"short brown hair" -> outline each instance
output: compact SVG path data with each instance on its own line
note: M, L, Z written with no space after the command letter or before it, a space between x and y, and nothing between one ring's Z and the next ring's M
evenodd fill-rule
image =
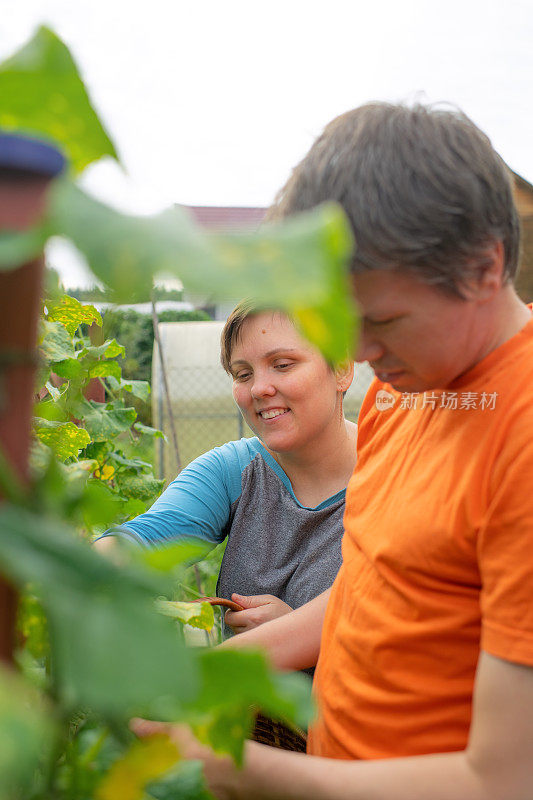
M232 350L239 337L243 325L246 319L264 310L259 307L250 300L243 300L235 307L228 317L221 334L220 347L220 359L222 366L227 373L231 374L230 366Z
M514 203L510 173L484 133L461 111L433 107L370 103L341 115L329 123L303 160L296 167L269 212L269 219L278 219L313 207L327 200L338 201L347 215L355 233L356 250L352 265L353 271L392 268L414 270L425 282L462 297L461 284L469 277L485 267L487 246L500 239L504 248L504 280L512 281L518 268L520 236L519 217Z

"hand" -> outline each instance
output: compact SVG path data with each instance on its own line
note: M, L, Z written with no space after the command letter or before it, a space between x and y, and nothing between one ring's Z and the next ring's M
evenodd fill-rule
M166 734L176 746L180 757L186 759L203 761L204 773L210 792L220 800L229 800L231 795L228 790L235 778L235 768L230 758L226 756L222 757L215 755L211 749L199 743L186 725L166 723L138 718L133 718L130 722L130 729L140 738L145 738L156 735Z
M188 759L201 759L212 753L208 748L200 744L193 735L188 727L182 724L175 724L139 718L134 718L130 720L129 726L133 733L140 738L145 738L156 735L167 735L176 746L179 753L180 757Z
M276 597L270 594L251 596L243 596L233 592L232 599L244 607L244 611L227 611L224 618L227 625L237 634L254 628L268 621L275 619L288 613L293 610L288 604Z

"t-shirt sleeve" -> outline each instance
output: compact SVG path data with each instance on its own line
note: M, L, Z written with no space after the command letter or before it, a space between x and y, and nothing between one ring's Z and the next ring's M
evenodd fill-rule
M241 441L213 449L191 462L165 490L148 511L118 528L107 531L105 535L118 535L148 546L155 546L173 542L183 537L195 537L214 544L220 543L225 537L233 502L239 497L241 490L241 475L243 467L251 460L248 448L241 446Z
M503 659L533 666L533 412L507 433L503 449L506 457L498 459L491 476L490 501L485 520L478 537L478 555L482 588L480 597L482 620L481 649Z

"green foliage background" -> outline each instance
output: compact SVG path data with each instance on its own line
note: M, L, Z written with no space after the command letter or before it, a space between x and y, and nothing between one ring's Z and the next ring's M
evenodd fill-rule
M142 314L130 309L108 309L103 314L103 334L106 339L114 338L121 342L125 350L124 356L119 358L118 362L122 369L123 376L128 379L151 381L152 356L154 336L152 319L151 315ZM202 321L209 320L210 316L206 312L199 310L192 311L167 310L158 312L159 322ZM126 393L126 398L135 408L141 421L147 425L152 425L152 416L151 403L135 397L130 397Z
M179 613L172 617L160 611L178 600L190 564L207 554L200 543L183 541L157 552L125 544L118 552L120 565L100 556L87 542L89 534L138 512L160 489L149 464L122 445L126 437L135 446L144 438L159 435L138 422L136 410L126 403L126 391L145 402L150 387L122 371L125 348L110 336L98 345L83 335L80 325L99 324L98 312L67 297L48 300L40 337L42 356L31 485L21 486L0 452L0 488L6 501L0 507L0 561L2 574L22 592L17 676L0 673L0 800L123 800L204 798L208 795L197 766L182 764L166 738L136 742L127 727L132 714L189 723L196 735L218 752L227 752L239 763L256 710L305 726L311 712L309 686L301 676L271 674L261 653L185 647ZM176 207L154 217L132 217L98 202L73 181L72 177L101 156L117 157L115 148L94 110L69 50L48 28L41 27L30 42L0 66L1 128L51 141L67 155L70 173L52 182L43 219L33 230L0 232L0 270L11 270L40 254L50 235L66 236L85 256L95 276L105 285L109 300L128 302L149 295L154 275L160 272L177 276L189 288L222 300L246 295L264 306L290 311L307 337L333 362L345 358L353 344L356 318L350 299L346 267L353 245L349 226L340 208L331 204L253 235L206 236ZM104 404L88 399L84 390L91 379L104 382L107 394ZM195 617L200 624L212 624L208 608Z

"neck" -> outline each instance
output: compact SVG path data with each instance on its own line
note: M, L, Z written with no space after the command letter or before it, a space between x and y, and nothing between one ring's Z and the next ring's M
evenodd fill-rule
M503 287L501 291L486 308L485 317L486 322L485 329L486 334L483 347L484 351L480 357L484 357L513 337L528 324L532 317L531 311L528 307L518 296L513 286L509 285Z
M324 431L320 441L315 440L296 452L284 453L269 451L285 472L291 483L295 496L303 505L314 507L345 488L355 467L356 457L356 438L357 426L342 416L335 421L333 429Z

